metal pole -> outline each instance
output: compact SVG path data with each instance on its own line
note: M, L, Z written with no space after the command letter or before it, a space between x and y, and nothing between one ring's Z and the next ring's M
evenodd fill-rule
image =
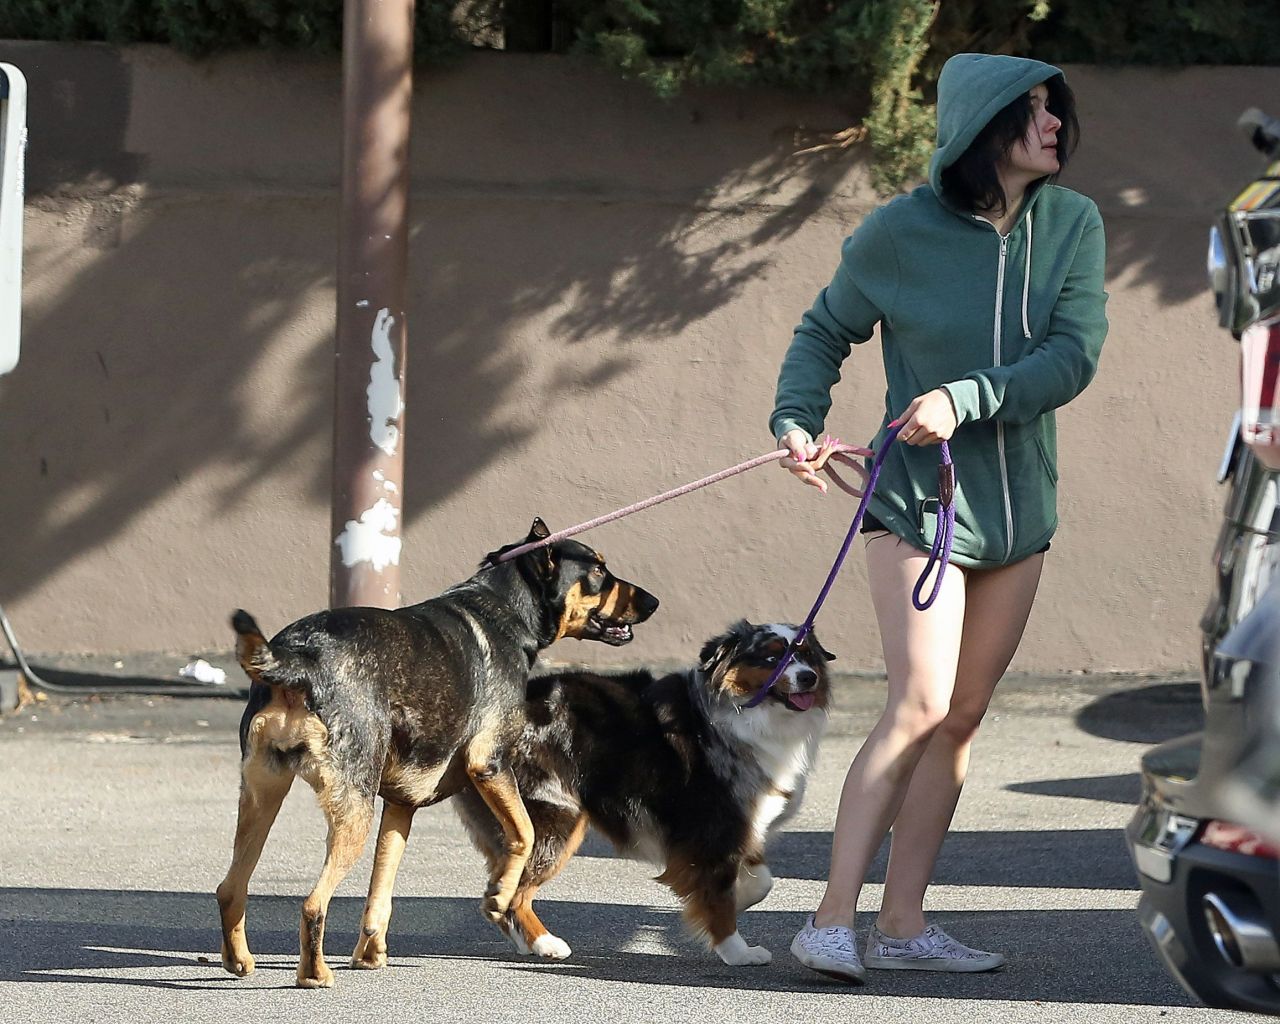
M413 0L346 0L344 11L341 216L339 237L332 505L331 606L398 607L404 432L404 375L406 344L408 165L412 82Z

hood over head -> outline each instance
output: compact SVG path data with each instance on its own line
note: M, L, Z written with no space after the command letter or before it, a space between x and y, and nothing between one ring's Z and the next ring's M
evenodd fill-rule
M1064 74L1058 67L1036 60L1010 56L963 53L954 55L945 63L938 81L937 121L937 147L929 165L929 181L936 195L942 196L941 174L944 169L956 161L997 113L1016 98L1049 79Z

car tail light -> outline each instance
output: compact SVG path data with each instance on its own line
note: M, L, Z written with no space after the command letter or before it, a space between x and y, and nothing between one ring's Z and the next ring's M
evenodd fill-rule
M1280 320L1253 324L1241 333L1242 369L1241 438L1255 453L1263 464L1272 469L1280 468Z
M1207 824L1200 838L1201 844L1220 850L1276 860L1280 858L1280 848L1268 842L1257 832L1239 825L1218 820L1211 820Z

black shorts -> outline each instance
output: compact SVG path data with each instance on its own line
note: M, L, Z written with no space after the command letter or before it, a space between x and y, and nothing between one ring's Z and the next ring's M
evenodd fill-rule
M864 514L859 533L890 532L887 527L877 518L868 511ZM1050 548L1050 543L1046 543L1037 553L1042 553L1047 552Z

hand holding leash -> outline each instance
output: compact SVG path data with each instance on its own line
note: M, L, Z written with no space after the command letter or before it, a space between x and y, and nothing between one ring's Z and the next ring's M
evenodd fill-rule
M818 488L823 494L827 493L827 483L816 474L824 469L841 488L859 499L863 492L846 483L834 470L829 462L833 459L853 468L862 478L864 485L867 478L866 472L861 463L849 458L849 454L866 457L874 457L874 452L870 449L844 444L830 435L825 436L821 446L810 440L802 430L792 429L779 438L779 446L788 450L791 458L784 458L780 464L804 483Z
M861 499L864 495L869 479L869 473L861 461L849 457L853 455L874 458L875 454L871 449L846 444L827 434L812 461L812 465L817 469L824 470L840 488L854 497ZM848 484L836 471L832 462L838 462L853 469L861 479L861 488Z
M818 489L825 494L827 490L826 483L818 477L815 468L810 461L818 454L818 447L801 429L792 429L783 434L778 440L779 447L787 449L789 456L781 461L780 465L803 482Z
M934 445L950 439L957 427L957 417L950 393L943 388L937 388L913 399L904 412L888 426L903 425L897 439L914 446Z

